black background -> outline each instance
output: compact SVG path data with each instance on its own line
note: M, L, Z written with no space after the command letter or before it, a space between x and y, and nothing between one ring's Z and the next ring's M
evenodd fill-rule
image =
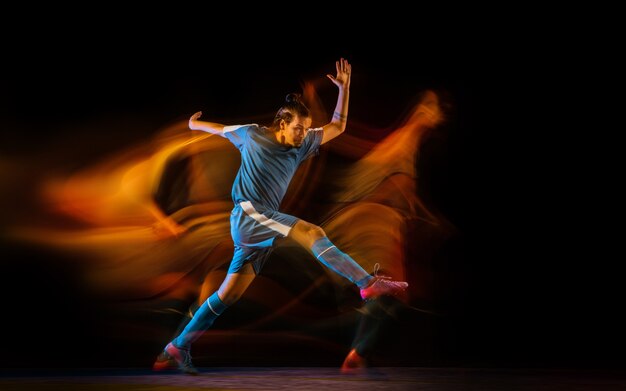
M420 90L433 87L448 91L453 109L444 137L434 142L423 168L430 201L460 229L463 238L457 251L467 287L463 320L455 326L462 340L450 363L472 365L505 366L613 367L622 365L622 324L616 320L622 307L611 277L585 250L580 238L569 236L551 177L542 171L545 154L551 154L544 137L552 116L535 108L555 90L544 88L541 56L521 37L509 39L506 46L497 43L492 34L455 33L445 24L429 30L413 23L375 24L349 29L334 21L324 30L285 22L286 27L270 31L265 23L243 23L199 29L177 26L116 31L111 25L92 27L79 24L63 33L45 28L35 41L10 42L2 77L2 139L0 153L9 159L26 163L33 155L58 167L75 168L146 137L164 125L201 110L213 120L273 112L286 93L299 89L300 80L334 72L334 60L344 56L354 65L349 116L379 127L392 126L410 106ZM1 364L12 367L12 350L28 348L27 366L45 367L51 348L69 352L98 326L92 309L86 315L74 310L94 305L82 295L77 270L61 267L50 253L5 241L2 259L3 337ZM18 207L30 199L28 182L17 173L3 184L2 224L7 226L36 217ZM55 150L72 142L76 147L71 154L56 157ZM244 35L246 39L233 39L233 30ZM85 356L86 366L98 360ZM46 336L39 335L44 324Z

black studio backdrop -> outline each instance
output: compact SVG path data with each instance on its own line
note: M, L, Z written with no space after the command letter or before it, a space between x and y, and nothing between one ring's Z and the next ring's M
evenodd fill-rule
M461 236L450 256L449 268L461 268L464 289L456 293L463 304L462 316L446 326L456 344L438 355L438 365L539 366L615 366L624 363L612 348L622 340L612 319L578 305L582 296L569 276L576 274L565 261L542 250L537 227L520 190L537 186L523 174L519 157L530 155L523 109L534 89L516 63L495 55L491 45L468 45L464 42L433 42L414 31L415 40L365 34L359 42L313 38L300 47L282 46L272 39L235 44L217 41L213 35L198 45L185 41L146 44L136 41L107 45L98 41L85 48L71 42L43 52L38 67L31 66L39 58L19 52L2 78L2 156L18 161L36 153L53 157L56 143L76 143L77 149L71 159L62 160L64 165L77 168L126 145L136 143L167 124L203 109L208 117L229 118L273 112L287 93L298 90L302 79L334 72L334 60L343 55L354 64L350 116L379 127L389 126L403 114L420 89L435 88L446 90L453 108L445 137L425 147L423 182L429 188L429 200L459 228ZM107 331L99 328L99 301L81 286L79 270L69 267L61 255L3 240L2 245L2 296L4 300L0 367L49 367L52 355L63 365L95 366L110 348L95 336ZM3 227L20 221L11 209L30 198L28 184L15 188L3 178ZM129 356L123 364L136 365L137 359ZM94 132L84 133L85 124ZM614 299L604 296L605 304ZM593 287L602 283L588 282Z

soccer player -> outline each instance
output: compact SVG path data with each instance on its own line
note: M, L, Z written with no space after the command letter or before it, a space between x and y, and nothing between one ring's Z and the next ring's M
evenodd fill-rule
M198 309L191 320L180 334L166 345L154 364L155 371L175 366L185 373L194 375L198 373L191 360L190 347L213 323L215 319L240 298L262 268L271 251L275 238L288 237L306 248L324 265L353 283L359 288L362 299L366 300L385 295L394 295L406 289L409 284L378 275L372 276L349 256L338 249L329 239L320 227L293 216L280 212L279 207L291 180L300 164L317 153L320 146L340 135L346 129L351 71L351 65L343 58L336 62L336 76L326 75L339 89L337 104L331 122L320 128L310 128L312 121L310 113L297 94L288 94L286 101L276 114L271 126L265 127L254 124L229 126L200 120L201 112L193 114L189 121L190 129L208 132L229 139L241 152L241 165L232 188L233 209L230 217L231 235L234 242L234 254L226 277L218 290L212 294Z

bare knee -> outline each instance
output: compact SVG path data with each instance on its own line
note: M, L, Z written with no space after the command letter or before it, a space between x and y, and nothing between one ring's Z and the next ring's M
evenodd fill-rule
M240 292L230 289L224 289L220 288L218 291L218 295L220 299L225 305L230 306L234 304L242 297L243 293L244 292Z
M309 224L306 228L306 236L308 240L309 240L311 244L320 239L326 236L324 230L320 227L313 224Z
M326 236L324 230L320 227L316 225L303 221L299 221L294 227L290 233L290 237L300 244L308 248L312 247L313 243L318 240Z
M238 301L255 278L255 274L250 264L247 264L237 273L228 274L218 290L218 295L221 301L228 306L232 305Z

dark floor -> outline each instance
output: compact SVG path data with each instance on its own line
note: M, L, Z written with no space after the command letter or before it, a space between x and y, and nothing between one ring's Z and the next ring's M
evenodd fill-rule
M240 368L201 368L200 376L191 376L174 373L158 374L143 370L90 370L55 372L5 373L0 379L0 390L6 391L17 390L89 390L298 390L427 390L431 391L446 390L505 390L509 391L524 390L626 390L626 374L615 371L566 370L542 369L495 369L388 367L371 368L360 373L341 374L337 368L303 367L286 367Z

